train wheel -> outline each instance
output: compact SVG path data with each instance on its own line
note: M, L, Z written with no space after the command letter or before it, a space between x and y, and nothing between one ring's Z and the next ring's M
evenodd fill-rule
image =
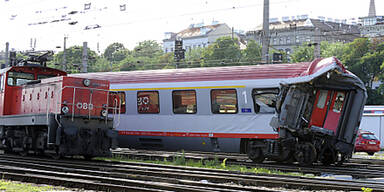
M248 152L248 156L253 162L257 163L261 163L263 162L265 158L261 147L257 147L256 145L262 145L264 144L260 141L251 141L250 143L249 141Z
M294 155L293 155L294 153L290 150L286 148L283 148L283 152L282 152L277 160L280 163L292 164L294 161Z
M317 154L316 150L312 143L306 142L308 143L299 144L296 150L295 155L296 160L298 161L300 165L305 166L312 165L315 160L316 160Z
M337 158L337 154L332 149L328 148L326 149L325 149L321 156L321 161L323 165L329 165L335 163Z

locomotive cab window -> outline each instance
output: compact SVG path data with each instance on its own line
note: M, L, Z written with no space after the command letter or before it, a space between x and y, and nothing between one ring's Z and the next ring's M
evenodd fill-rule
M211 107L212 113L217 114L234 114L238 112L237 99L236 89L218 89L216 90L212 90L211 93Z
M193 90L182 90L180 91L174 91L172 92L173 108L173 112L176 114L194 114L197 112L196 101L196 92Z
M269 88L271 89L254 89L252 90L252 94L254 105L255 114L256 113L273 113L275 112L276 102L277 96L279 92L279 90L274 88Z
M56 75L45 74L41 74L37 76L37 79L43 79L47 78L56 77Z
M140 91L138 92L137 93L137 105L138 113L142 114L149 113L158 113L160 112L159 103L159 95L158 91Z
M32 81L36 78L34 78L34 74L30 73L12 72L8 72L7 84L10 86L19 86L24 84L30 81Z

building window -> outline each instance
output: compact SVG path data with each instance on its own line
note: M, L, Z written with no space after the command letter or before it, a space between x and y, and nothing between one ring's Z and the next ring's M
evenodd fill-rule
M300 43L300 37L298 36L296 36L296 43Z
M137 105L138 113L158 113L160 112L159 103L159 95L158 91L139 91L137 94Z
M291 43L290 37L287 37L286 43L289 44Z
M254 103L254 107L255 113L274 113L275 111L276 101L279 90L275 88L271 88L267 89L253 89L252 91L252 95Z
M282 45L284 44L284 38L281 37L279 40L279 44Z
M193 90L182 90L180 91L173 91L172 95L173 105L173 112L176 114L194 114L197 112L196 97L196 92Z
M238 109L237 104L237 97L236 90L234 89L217 89L211 91L211 107L212 113L217 114L233 114L237 113Z
M273 45L276 45L277 43L277 38L274 38L273 41Z

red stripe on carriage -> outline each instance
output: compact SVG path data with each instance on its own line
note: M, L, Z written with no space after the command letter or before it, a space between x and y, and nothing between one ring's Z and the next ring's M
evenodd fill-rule
M127 135L148 136L162 136L183 137L207 137L228 138L249 138L270 139L275 139L279 138L278 134L254 134L244 133L246 134L240 133L201 133L181 132L161 132L141 131L119 131L119 135Z

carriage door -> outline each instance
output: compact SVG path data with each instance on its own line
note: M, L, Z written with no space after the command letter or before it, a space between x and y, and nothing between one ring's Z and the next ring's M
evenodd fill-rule
M314 126L320 127L324 127L325 118L327 113L328 108L328 104L331 96L331 91L327 90L317 90L316 97L316 98L313 109L309 127Z
M334 91L331 102L331 105L328 111L324 125L324 128L334 131L335 134L336 132L336 130L339 123L339 121L344 103L345 101L345 97L346 93L343 91Z

